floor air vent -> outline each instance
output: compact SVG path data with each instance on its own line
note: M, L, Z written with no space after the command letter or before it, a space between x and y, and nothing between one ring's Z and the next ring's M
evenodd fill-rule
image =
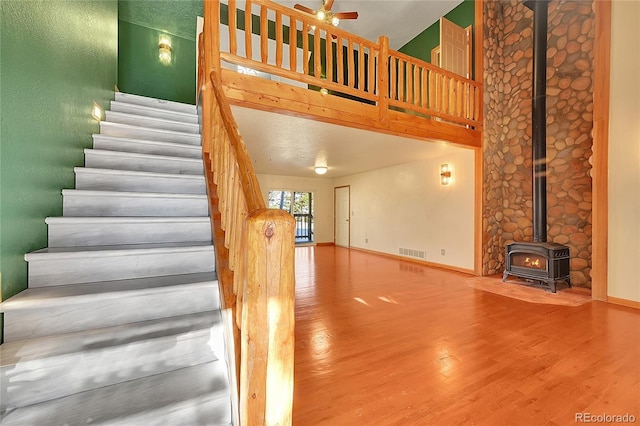
M399 254L405 256L413 257L417 258L424 259L426 258L426 254L425 251L421 250L417 250L404 248L400 248L399 250Z

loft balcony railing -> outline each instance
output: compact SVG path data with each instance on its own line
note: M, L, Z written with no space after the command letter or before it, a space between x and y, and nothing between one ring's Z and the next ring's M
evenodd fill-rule
M481 123L481 84L477 82L391 49L387 37L382 35L376 42L367 40L320 21L314 17L268 0L251 0L241 1L229 0L228 4L216 9L220 12L211 17L216 40L214 47L222 68L260 73L277 82L292 85L291 90L313 89L357 101L365 105L376 106L376 125L383 125L401 113L399 120L429 120L437 126L454 125L458 127L457 134L467 136L453 142L479 146L479 127ZM229 84L235 91L239 84L236 80ZM433 138L442 139L437 133Z

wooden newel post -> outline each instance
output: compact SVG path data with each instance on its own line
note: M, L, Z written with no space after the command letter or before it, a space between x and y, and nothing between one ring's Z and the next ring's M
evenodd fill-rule
M247 282L243 299L241 344L243 352L240 382L240 420L242 425L291 425L292 419L294 356L294 264L295 222L292 216L281 210L261 209L250 214L247 220Z
M389 39L385 36L380 36L378 40L379 49L378 66L378 98L379 118L381 123L387 122L388 117L389 95Z

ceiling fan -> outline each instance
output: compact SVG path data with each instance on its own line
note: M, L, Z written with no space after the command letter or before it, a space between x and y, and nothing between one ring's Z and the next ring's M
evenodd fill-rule
M323 21L334 26L338 26L340 19L358 19L358 12L339 12L335 13L331 11L331 9L335 0L322 0L322 4L319 10L315 11L301 4L295 4L293 8L315 16L318 20Z

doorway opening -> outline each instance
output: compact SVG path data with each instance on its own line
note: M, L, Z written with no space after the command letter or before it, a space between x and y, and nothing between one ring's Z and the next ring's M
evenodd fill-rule
M296 226L295 231L295 240L296 244L310 243L314 241L313 202L313 193L309 192L304 192L277 190L269 191L268 204L268 208L281 209L286 211L294 217Z

